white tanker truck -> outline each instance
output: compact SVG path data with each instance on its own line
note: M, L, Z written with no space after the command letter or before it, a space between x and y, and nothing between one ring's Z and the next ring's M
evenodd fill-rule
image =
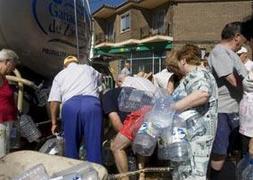
M7 48L14 50L20 56L21 65L27 67L33 71L45 77L51 77L62 68L62 59L68 55L77 55L82 60L87 59L89 54L91 33L90 28L90 17L88 1L84 0L28 0L24 1L16 0L0 0L0 49Z
M6 76L17 88L17 92L18 100L17 105L20 113L30 115L37 125L43 124L43 133L50 130L50 119L47 114L47 98L51 81L55 74L63 68L63 59L69 55L77 55L82 64L89 56L91 33L91 18L89 8L88 0L12 0L0 0L0 49L6 48L14 50L20 58L21 63L14 72L14 76Z

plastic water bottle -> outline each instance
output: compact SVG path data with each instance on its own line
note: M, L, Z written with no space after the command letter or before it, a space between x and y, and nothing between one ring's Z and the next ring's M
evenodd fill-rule
M56 149L58 153L56 154L62 156L64 155L64 134L62 133L60 133L56 135Z
M249 156L250 155L246 154L243 159L241 159L237 165L236 172L236 180L241 180L242 178L242 173L245 168L249 165L249 160L250 162Z
M188 139L191 140L198 136L202 136L203 135L206 133L206 129L204 125L203 121L199 114L192 110L191 110L183 112L178 116L182 117L185 121L186 119L186 126L188 135Z
M171 96L167 96L165 97L161 97L157 99L156 98L155 104L153 108L151 114L154 116L150 118L154 119L153 120L154 125L160 128L161 129L163 129L167 127L171 126L173 117L174 117L175 112L174 107L174 102L172 97Z
M154 124L153 123L149 121L145 121L142 125L138 132L137 132L136 136L132 145L133 152L136 153L137 153L143 156L151 156L153 153L156 146L157 139L160 133L159 132L159 128L154 126Z
M249 160L249 164L242 172L242 180L253 180L253 159L251 159Z
M173 120L172 130L167 132L171 132L171 135L170 133L166 133L164 137L164 139L165 143L163 149L164 147L166 152L165 155L167 155L162 158L164 159L168 159L172 161L180 162L188 160L190 156L191 148L190 150L190 145L187 139L187 135L185 125L185 121L178 116L176 115Z
M135 158L134 154L130 153L132 154L129 154L127 158L128 158L128 167L129 171L136 171L137 169L136 156Z
M38 141L38 140L41 136L41 133L36 126L31 117L25 114L23 115L21 115L20 120L20 124L21 136L26 137L29 142Z
M54 174L52 179L55 179L60 180L58 179L64 180L68 180L72 179L77 180L94 180L99 179L97 171L92 167L92 165L87 162L85 162L72 166L68 169L58 172Z
M139 109L144 106L147 105L152 105L154 104L154 100L153 95L151 92L144 91L131 88L122 88L122 89L118 98L119 110L125 112L132 112Z
M49 180L49 177L43 164L39 164L37 165L36 165L29 169L25 171L20 175L13 178L13 180L25 180L36 179L45 180Z
M10 148L13 149L19 149L20 147L20 122L21 121L18 120L14 121L11 129L10 138Z

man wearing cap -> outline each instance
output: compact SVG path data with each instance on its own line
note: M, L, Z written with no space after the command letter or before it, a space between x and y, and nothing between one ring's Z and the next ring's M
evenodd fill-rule
M73 56L69 56L64 59L64 69L57 74L53 81L49 97L52 125L51 131L54 135L58 129L57 119L60 103L62 103L62 120L64 124L64 134L65 142L64 147L65 151L64 153L66 157L78 159L79 157L79 149L82 137L85 143L87 158L88 161L97 163L101 163L102 122L102 111L100 101L98 98L98 87L100 83L101 75L100 73L90 66L83 64L78 64L78 59Z
M240 58L242 62L245 66L248 72L249 71L253 71L253 63L248 57L248 50L244 47L242 46L240 50L236 52Z

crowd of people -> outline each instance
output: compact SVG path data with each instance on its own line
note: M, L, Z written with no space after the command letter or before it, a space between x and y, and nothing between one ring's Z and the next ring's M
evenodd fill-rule
M221 33L221 40L206 57L202 57L201 50L196 45L188 44L179 49L173 49L168 56L166 69L154 75L143 76L139 75L132 76L130 70L131 64L127 61L124 68L118 76L116 82L116 87L106 91L101 95L99 91L102 80L102 75L89 65L79 64L79 60L74 56L69 56L63 60L64 68L54 78L48 100L50 104L50 115L52 123L51 134L56 134L60 129L64 130L64 153L66 157L78 159L81 142L85 144L87 160L91 162L102 164L102 146L104 122L104 117L108 118L115 132L115 136L111 140L111 149L118 171L123 173L128 171L128 166L126 149L130 146L134 139L132 126L150 110L150 105L132 112L124 112L120 110L118 99L121 93L135 89L147 92L155 95L160 87L165 89L168 96L172 96L175 103L174 108L185 121L190 116L198 116L198 121L204 125L206 131L193 137L189 141L192 153L190 159L186 162L178 165L173 176L176 180L178 173L181 179L207 179L207 169L210 168L210 180L217 180L226 160L230 142L231 133L241 132L243 155L248 152L253 155L253 122L251 118L251 108L253 100L253 64L248 55L249 49L242 46L247 42L253 51L253 18L240 22L234 22L226 24ZM2 49L0 53L0 158L8 152L9 137L11 125L18 115L14 100L13 92L4 76L12 72L18 62L18 57L13 50ZM138 167L143 169L145 160L140 156ZM58 123L59 111L61 114L61 128Z

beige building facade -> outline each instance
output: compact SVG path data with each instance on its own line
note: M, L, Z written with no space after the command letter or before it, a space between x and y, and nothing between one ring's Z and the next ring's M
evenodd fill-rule
M251 15L253 11L253 0L228 0L224 1L212 0L161 0L157 1L151 0L129 0L117 7L110 7L105 5L93 13L95 36L95 54L101 54L105 53L114 54L122 54L126 59L131 61L133 65L132 71L134 74L140 71L151 72L156 73L165 67L166 54L173 48L179 48L187 43L192 43L198 45L204 52L208 52L220 39L220 34L222 29L227 23L235 21L241 21L247 16ZM122 63L114 65L115 73L117 73L122 66Z

